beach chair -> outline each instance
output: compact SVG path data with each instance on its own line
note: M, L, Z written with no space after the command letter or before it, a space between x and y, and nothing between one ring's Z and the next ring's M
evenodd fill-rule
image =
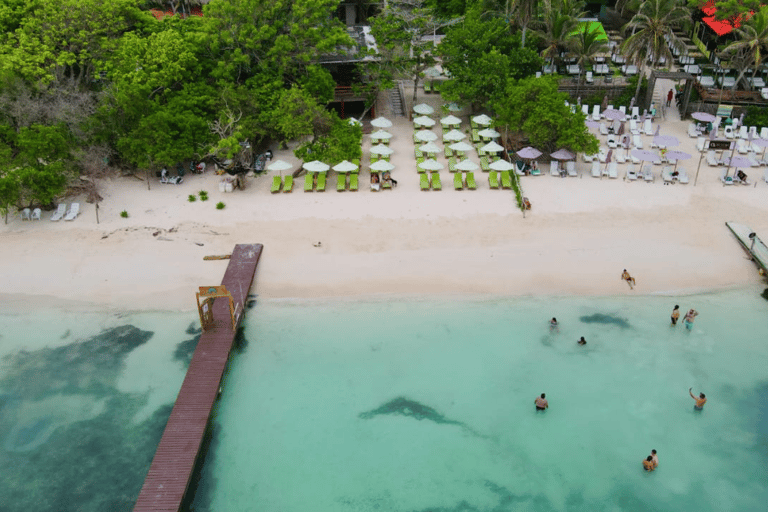
M706 138L701 136L697 138L697 140L696 147L698 151L702 152L705 150L706 142Z
M318 173L316 190L319 191L325 191L326 186L327 176L325 172L320 172L322 173Z
M568 176L571 177L578 177L578 174L576 168L576 162L573 160L571 160L566 162L566 171Z
M488 172L491 170L489 166L490 164L488 158L489 157L481 157L480 160L481 170L484 172Z
M631 162L627 168L626 175L626 179L630 181L634 181L638 179L638 176L634 166Z
M636 120L632 119L629 124L629 129L631 134L634 135L639 135L640 133Z
M626 106L622 105L620 106L619 107L619 111L626 116Z
M525 174L524 170L525 168L525 164L524 162L520 160L516 160L514 164L515 168L515 171L518 176L524 176Z
M726 125L724 128L724 136L729 139L733 139L735 136L733 125Z
M29 221L30 219L31 212L30 208L24 208L21 212L21 220L25 220Z
M550 162L550 175L553 176L559 177L560 175L558 161L554 160Z
M455 173L453 177L453 181L454 189L457 190L461 190L463 189L463 185L462 174L460 173Z
M689 182L689 178L687 173L685 169L679 167L678 172L678 182L682 184L688 184Z
M313 191L314 186L313 181L313 176L310 172L305 175L304 184L304 192L309 192Z
M80 203L74 202L70 205L69 209L63 219L66 221L72 221L79 215L80 207Z
M391 180L386 180L382 179L380 182L381 188L384 189L392 189L392 184Z
M592 177L600 178L601 177L600 166L600 162L597 160L593 160L595 161L592 161L591 173Z
M609 131L607 125L604 123L600 123L599 130L601 135L608 135Z
M288 193L292 192L293 186L293 176L288 174L285 178L283 187L283 191L284 193Z
M622 164L626 163L626 156L624 151L618 151L614 153L615 160L616 158L617 163Z
M654 134L653 130L652 121L650 118L646 118L644 122L644 133L649 136L653 136Z
M488 177L489 183L489 187L492 189L498 189L499 187L499 182L498 175L497 171L493 170L492 169L489 173ZM768 171L766 171L767 176L768 175Z
M748 131L748 127L743 125L739 127L738 137L743 140L747 140L749 136Z
M477 187L474 174L473 172L467 172L466 175L466 185L469 190L476 190Z
M639 111L639 107L637 106L633 106L632 108L630 120L638 121L640 117Z
M690 123L688 126L688 136L691 138L697 138L699 135L698 129L694 123Z
M530 175L533 176L540 176L541 174L541 170L537 167L530 169Z
M438 172L432 172L431 175L431 188L434 190L441 190L442 188L441 180L440 176Z
M432 87L435 93L438 94L439 94L441 86L441 82L438 80L432 82Z
M723 151L723 152L719 160L719 165L728 165L732 155L731 151Z
M583 106L582 104L582 112L586 117L588 119L590 115L589 112L589 105L584 104Z
M671 167L667 166L665 166L661 173L662 178L665 183L670 183L674 182L674 179L672 175L672 171Z
M608 177L614 179L618 178L618 170L617 163L614 159L609 163L608 168Z
M595 121L599 121L601 117L600 112L600 105L594 105L593 107L592 116L592 120Z
M709 166L719 166L720 162L716 155L715 151L713 150L708 150L707 153L706 159Z
M607 144L609 148L617 148L617 144L618 146L616 135L612 134L609 134L607 138Z
M66 203L60 203L57 208L57 209L52 215L50 220L56 222L54 221L58 221L62 219L66 213L67 209L67 207Z
M354 158L350 161L357 166L357 169L354 170L353 173L358 173L359 171L360 163L360 159L358 158Z
M347 188L347 175L344 173L339 173L337 177L337 190L338 192L345 191Z
M453 159L449 159L448 165L449 171L453 173L456 172L456 167L457 163L455 158Z
M358 191L359 181L359 175L357 174L352 174L350 175L349 186L349 190L352 191Z
M638 149L642 149L643 147L643 145L642 140L641 140L639 135L633 135L633 143L634 147Z
M274 176L271 188L271 193L276 193L280 191L281 189L283 184L281 176Z
M651 167L645 167L643 171L643 176L644 181L648 182L652 182L655 180L655 176L653 172Z
M760 133L760 138L766 140L768 140L768 127L762 127Z
M423 85L424 91L427 94L431 94L432 90L432 84L428 81L424 81Z
M42 215L42 211L40 208L36 208L32 210L32 211L30 219L33 220L41 220Z
M608 153L603 149L605 148L600 148L599 154L598 155L598 159L600 163L606 163L607 161Z
M738 139L736 143L736 148L738 153L743 154L747 154L748 150L748 145L747 147L748 142L742 139Z
M444 155L446 159L452 157L454 153L454 152L448 145L444 146Z
M423 191L429 190L430 186L429 178L427 174L423 173L424 174L420 174L420 189Z
M724 185L733 185L733 179L732 177L727 175L728 173L728 169L723 169L721 172L720 176L720 180L723 184Z
M511 174L507 171L501 171L500 174L501 180L501 184L503 189L511 189L512 187L512 181Z
M587 71L585 77L585 81L587 84L591 84L594 83L593 72L591 71Z

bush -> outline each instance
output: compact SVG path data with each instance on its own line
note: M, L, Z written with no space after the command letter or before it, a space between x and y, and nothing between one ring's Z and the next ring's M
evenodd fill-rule
M195 195L191 194L188 197L188 201L191 202L195 202L197 198Z
M744 120L744 125L762 127L768 127L768 109L758 106L748 106L746 114Z
M129 216L128 212L126 210L122 210L120 214L120 217L124 218L128 218Z
M201 201L207 201L208 199L208 195L207 191L203 191L205 190L199 192L199 196Z
M216 209L221 210L225 208L225 203L221 202L218 202L216 205Z
M638 76L636 75L629 78L628 84L620 96L614 98L613 103L616 108L623 105L628 108L631 102L632 97L634 96L637 85ZM640 89L639 96L636 100L635 105L639 104L641 99L645 98L647 87L647 78L643 77L643 82Z

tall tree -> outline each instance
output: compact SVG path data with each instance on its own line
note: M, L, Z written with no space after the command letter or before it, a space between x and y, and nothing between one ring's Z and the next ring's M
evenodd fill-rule
M543 18L537 22L538 28L536 32L541 38L544 44L544 48L541 53L542 57L549 60L553 64L558 64L560 60L560 54L568 49L568 41L572 34L578 27L578 19L584 16L583 8L584 4L582 0L545 0L543 4Z
M724 56L732 58L739 63L740 73L734 85L734 90L750 66L753 71L753 78L768 52L768 6L759 9L753 16L734 31L738 39L730 44L720 54Z
M568 40L569 50L577 56L577 63L579 67L579 82L586 63L592 65L592 60L597 54L608 51L608 44L602 33L595 30L589 30L591 24L585 23L576 35ZM577 86L577 95L578 93L578 84Z
M691 20L688 8L680 4L679 0L647 0L642 3L638 12L624 28L625 32L634 32L622 44L620 48L627 59L639 67L641 77L645 75L646 63L649 59L655 68L662 57L668 62L672 62L673 56L669 46L683 50L685 44L674 34L674 29L682 27ZM642 80L638 80L638 84L635 96L638 94Z
M494 17L500 17L507 25L512 33L513 28L519 27L523 33L520 42L520 48L525 47L527 36L528 27L535 18L540 4L539 0L484 0L482 3L483 7L487 14Z

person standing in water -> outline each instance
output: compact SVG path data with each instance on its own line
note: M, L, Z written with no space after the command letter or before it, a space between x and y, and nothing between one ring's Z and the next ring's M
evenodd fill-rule
M703 406L706 402L707 401L704 393L700 393L698 398L692 392L692 388L689 388L689 393L691 397L695 400L694 410L701 411L703 410Z
M690 309L688 313L685 315L684 320L685 327L689 330L692 330L693 323L694 319L698 314L698 312L693 309Z
M543 411L547 409L548 407L548 402L545 397L545 393L542 393L540 396L535 399L535 404L537 412L538 411Z
M679 309L679 305L675 305L673 311L671 315L671 323L674 327L675 326L679 318L680 314Z
M654 471L655 467L653 463L652 455L651 457L650 455L642 462L644 469L644 470L649 472Z
M555 317L553 317L550 322L550 331L553 331L557 332L558 330L558 323Z
M586 345L587 343L584 337L583 336L576 342L580 345Z
M657 451L654 449L652 449L651 453L651 457L654 469L656 469L658 466L658 460Z

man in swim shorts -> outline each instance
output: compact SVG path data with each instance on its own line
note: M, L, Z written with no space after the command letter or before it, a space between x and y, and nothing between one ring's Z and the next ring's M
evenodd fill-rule
M657 451L654 449L652 449L651 453L651 457L653 465L653 467L655 470L658 466L658 460Z
M690 309L688 313L685 315L684 320L685 327L689 330L691 330L693 325L694 318L698 315L698 312L693 309Z
M671 315L671 323L673 326L676 325L680 315L679 309L679 305L675 305L673 311Z
M542 411L548 408L548 402L545 397L545 393L543 393L539 396L535 400L536 411L540 410Z
M652 456L649 455L642 463L645 470L646 471L650 471L648 472L654 471L655 467L653 463L653 461Z
M635 279L632 277L630 275L626 269L624 269L621 278L625 280L629 284L631 289L632 289L635 284Z
M704 393L700 393L699 397L694 396L692 393L692 388L689 388L689 393L691 397L695 400L694 410L700 411L703 410L703 406L706 402L707 401Z

